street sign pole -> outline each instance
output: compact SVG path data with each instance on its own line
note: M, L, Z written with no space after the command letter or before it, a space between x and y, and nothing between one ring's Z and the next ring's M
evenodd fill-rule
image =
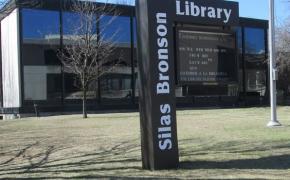
M269 9L270 13L269 24L269 44L270 70L270 93L271 113L271 119L269 123L267 125L268 127L272 127L281 126L281 125L277 119L277 106L276 108L277 103L277 99L276 82L278 78L276 67L275 56L275 24L274 20L275 16L274 11L274 0L269 0Z

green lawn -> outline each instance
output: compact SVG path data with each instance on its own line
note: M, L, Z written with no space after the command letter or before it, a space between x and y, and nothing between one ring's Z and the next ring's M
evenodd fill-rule
M136 179L140 178L153 179L166 179L170 178L193 179L290 179L290 107L280 107L278 111L279 119L284 126L280 128L267 128L266 125L269 120L269 108L229 109L201 110L177 111L179 147L180 151L180 169L165 171L147 171L141 169L139 113L108 114L90 115L88 120L81 119L81 115L61 116L38 118L29 118L20 120L0 121L0 179L42 179L46 178L57 179L100 179Z

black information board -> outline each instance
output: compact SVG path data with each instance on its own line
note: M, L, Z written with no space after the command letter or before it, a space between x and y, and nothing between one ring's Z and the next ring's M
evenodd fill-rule
M179 84L186 85L198 83L217 83L221 84L233 82L237 82L237 56L235 34L226 32L218 32L198 31L182 29L177 29L177 54L178 70L177 75Z

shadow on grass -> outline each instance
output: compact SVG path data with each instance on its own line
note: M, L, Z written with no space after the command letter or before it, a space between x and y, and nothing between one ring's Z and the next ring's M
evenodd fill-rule
M34 179L52 179L58 178L65 179L71 179L64 177L39 177L41 176L65 173L69 174L73 173L84 174L83 176L73 176L73 178L85 179L88 178L108 178L113 179L118 177L102 175L104 172L128 170L141 170L140 166L135 165L141 162L141 157L127 157L124 155L140 150L137 140L125 141L115 145L107 149L100 150L99 152L93 153L88 153L72 156L65 156L58 158L51 158L53 154L67 148L55 148L55 146L42 146L44 145L38 142L29 145L17 151L13 157L0 164L0 178L5 175L5 179L17 179L16 177L20 176L20 179L25 179L24 177L30 177L26 179L33 179L31 175L38 177ZM42 153L38 151L32 155L27 151L34 148L37 149L41 148ZM89 174L98 174L95 176L89 176Z
M275 141L267 142L258 142L236 141L232 141L218 142L214 139L207 141L201 143L200 139L187 139L179 142L180 146L180 156L183 157L187 157L201 155L208 155L220 153L239 154L243 154L247 153L252 154L260 154L271 150L275 151L279 150L288 149L290 153L290 144L288 140ZM195 150L189 146L191 145L196 148L195 149ZM197 145L199 146L194 146Z
M0 166L8 164L18 158L22 156L24 156L24 155L26 152L28 150L39 144L39 142L35 142L35 143L28 145L24 148L19 151L15 156L9 159L4 162L0 163ZM0 155L4 155L7 153L1 153Z
M110 179L169 179L166 174L155 177L144 177L147 171L143 171L141 165L141 157L135 152L140 151L139 139L133 139L113 145L109 148L99 150L96 152L91 152L70 156L63 155L57 158L52 158L54 154L68 148L52 146L45 146L38 142L28 145L15 154L12 158L0 164L0 180L2 175L7 179L72 179L97 179L101 178ZM286 155L272 156L255 159L246 159L223 161L186 161L180 163L180 170L219 169L240 169L245 170L249 169L282 170L290 169L290 154ZM199 149L189 148L183 148L187 145L198 143L199 140L190 139L179 142L184 146L181 149L181 158L193 156L198 155L210 156L219 153L229 153L233 155L246 152L260 152L269 150L267 146L259 144L253 145L249 143L237 142L210 143L200 144ZM284 142L278 142L276 146L272 146L271 150L277 150L280 148L287 148ZM26 152L33 148L38 149L42 148L32 155ZM19 163L19 157L22 158L21 163ZM137 172L142 175L133 175Z
M191 162L189 161L185 162L181 162L180 167L182 169L263 169L267 170L268 169L281 170L285 170L290 169L290 155L281 155L279 156L273 156L256 159L245 159L235 160L216 162L218 161L199 161Z
M4 169L0 169L0 176L1 174L9 174L10 173L4 173L8 171L13 170L21 170L23 174L24 173L28 172L33 169L40 167L44 165L49 161L49 157L50 157L52 153L56 151L56 148L53 146L49 146L42 152L40 152L33 154L28 153L29 150L35 148L41 144L37 141L37 142L28 145L20 150L19 151L19 152L15 154L15 156L9 159L4 162L0 163L0 168L2 167ZM20 158L28 162L30 164L21 166L19 162L18 168L12 165L18 164L16 163L17 159L19 159ZM13 166L13 167L14 168L9 168L7 169L3 167L8 167L10 167L9 166Z
M263 154L269 154L269 152L275 152L282 151L288 149L290 150L290 146L289 141L281 140L282 141L264 142L257 142L235 141L231 141L221 142L215 143L213 139L212 141L203 143L205 144L198 143L201 145L194 151L190 148L184 148L191 144L197 144L200 139L188 139L180 142L184 146L180 150L180 157L187 159L196 156L203 157L201 156L208 157L213 156L215 157L221 154L221 156L225 156L225 154L229 154L227 156L243 155L250 154L260 156ZM213 161L185 161L180 163L180 169L266 169L281 170L290 169L290 154L288 153L281 155L269 156L256 159L247 158L245 159L234 159L226 161L221 160Z
M129 177L111 176L105 176L99 175L101 176L95 175L97 176L92 175L88 175L86 176L82 176L64 177L55 176L49 177L38 177L32 178L34 177L24 178L5 178L5 180L19 180L17 179L26 180L31 180L48 179L102 179L119 180L134 180L139 179L154 180L158 179L159 180L166 180L170 179L171 180L176 179L178 178L161 177L133 177L135 176Z

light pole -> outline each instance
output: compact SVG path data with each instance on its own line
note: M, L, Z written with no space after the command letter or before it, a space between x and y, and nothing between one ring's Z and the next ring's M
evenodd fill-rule
M269 44L270 70L270 93L271 113L271 119L269 123L267 125L268 127L272 127L281 126L281 125L277 119L277 106L276 108L277 103L277 99L276 82L278 78L276 67L275 56L275 24L274 20L275 16L274 11L274 0L269 0L269 8L270 12L269 25Z

